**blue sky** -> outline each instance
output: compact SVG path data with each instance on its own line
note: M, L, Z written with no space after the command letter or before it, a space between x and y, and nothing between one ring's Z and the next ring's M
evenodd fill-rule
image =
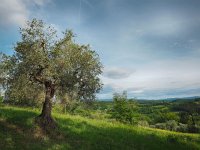
M66 29L72 29L76 35L76 41L83 44L90 44L93 49L97 51L104 66L104 72L101 77L104 87L100 94L98 94L98 98L102 99L111 98L113 93L126 90L129 97L145 98L150 99L155 99L173 97L200 96L200 27L200 0L1 0L0 7L0 51L8 54L12 54L12 48L16 41L20 40L19 31L19 27L24 25L25 21L34 18L42 19L47 23L55 27L60 33Z

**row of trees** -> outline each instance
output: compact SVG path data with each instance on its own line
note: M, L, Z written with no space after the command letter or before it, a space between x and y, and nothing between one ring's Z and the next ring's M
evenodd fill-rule
M72 99L88 101L94 100L95 94L101 89L102 85L98 76L102 73L102 65L96 52L91 49L89 45L82 45L75 43L72 31L66 31L61 39L57 39L56 30L52 27L47 25L41 20L32 19L32 21L28 21L25 27L20 28L21 40L17 42L14 48L14 54L10 56L1 53L0 72L0 83L6 90L6 100L10 101L14 100L15 103L22 103L26 101L28 105L39 104L36 100L44 99L43 107L41 115L37 117L36 121L45 129L50 128L55 128L56 126L55 122L51 115L52 105L52 100L55 96L59 97L64 101L66 96Z

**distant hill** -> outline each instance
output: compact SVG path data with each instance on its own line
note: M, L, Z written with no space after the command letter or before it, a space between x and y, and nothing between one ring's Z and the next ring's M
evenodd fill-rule
M191 100L200 99L200 96L194 96L192 97L188 97L174 98L170 98L164 99L162 100L173 101L186 101Z
M177 101L181 100L184 101L191 100L200 99L200 96L194 96L190 97L183 97L173 98L159 99L134 99L137 101L174 101L177 100L175 101L179 100ZM99 99L96 101L112 101L112 99ZM130 100L134 98L129 98Z

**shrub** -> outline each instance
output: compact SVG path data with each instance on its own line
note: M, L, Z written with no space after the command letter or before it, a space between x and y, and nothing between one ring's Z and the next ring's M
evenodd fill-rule
M186 132L184 133L188 132L188 125L186 124L179 123L177 129L177 131L182 132Z
M71 101L67 101L64 105L63 103L63 112L66 113L67 112L72 114L75 113L76 109L78 109L78 107L81 107L81 103L77 102L79 101L72 100Z
M156 128L156 126L154 125L149 125L150 128Z
M144 120L140 121L139 120L137 124L138 126L149 127L149 125L148 121Z
M135 107L133 103L129 102L128 103L127 96L126 92L124 92L121 94L115 93L113 98L114 104L113 108L111 112L112 118L114 118L118 121L125 123L133 124L134 122L133 116L134 114Z
M174 120L170 120L166 122L166 128L167 130L176 131L178 127L178 125L176 121Z
M154 125L156 127L154 128L162 129L166 130L166 123L158 123Z

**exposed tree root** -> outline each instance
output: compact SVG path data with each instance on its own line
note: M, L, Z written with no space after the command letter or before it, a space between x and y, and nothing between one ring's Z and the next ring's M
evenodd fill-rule
M48 133L52 131L55 131L57 129L57 125L55 121L51 116L43 115L42 114L38 116L35 118L35 123L44 131Z

